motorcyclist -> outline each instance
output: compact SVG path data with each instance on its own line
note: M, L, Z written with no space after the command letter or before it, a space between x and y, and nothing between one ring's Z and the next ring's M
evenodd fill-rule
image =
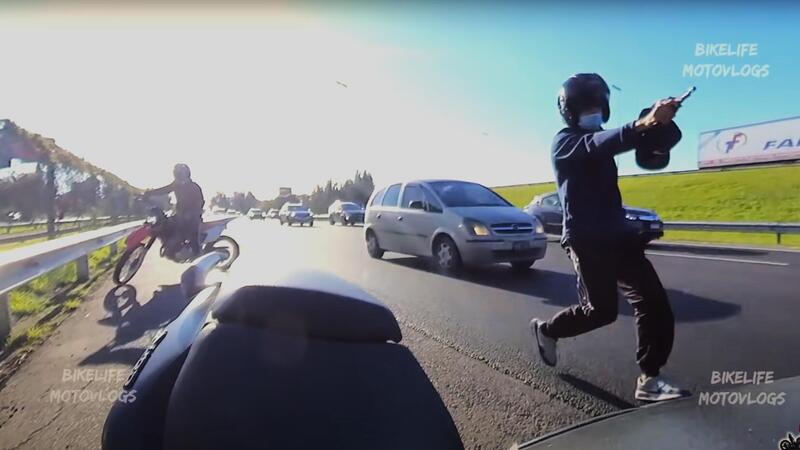
M618 174L614 156L638 148L657 146L668 148L674 145L661 131L666 124L670 126L681 102L671 98L658 101L646 115L619 128L603 130L602 126L610 117L609 101L610 91L605 81L596 73L573 75L564 83L558 98L559 110L567 126L556 134L552 148L552 161L561 202L564 209L562 244L576 271L580 304L563 310L546 322L534 317L530 325L540 356L547 365L554 366L557 358L556 343L558 339L580 335L612 323L618 315L618 288L634 308L638 338L637 361L643 374L637 379L635 399L645 401L659 401L677 398L689 394L660 375L660 369L666 363L672 348L674 335L674 319L667 294L651 264L645 256L644 245L637 232L627 223L617 182Z
M188 241L195 256L200 253L199 230L202 221L203 209L205 203L203 193L199 185L192 180L190 168L185 164L179 163L174 166L173 173L174 178L173 182L163 187L146 191L142 196L146 197L166 195L175 193L176 202L174 215L168 219L168 227L170 236L168 248L172 246L173 252L177 250L184 241Z

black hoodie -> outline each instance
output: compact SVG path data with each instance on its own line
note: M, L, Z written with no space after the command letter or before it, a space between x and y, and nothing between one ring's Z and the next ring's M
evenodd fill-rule
M632 230L627 223L620 193L617 182L618 174L614 156L633 149L640 143L640 133L635 131L633 121L619 128L592 132L575 127L564 128L556 134L552 147L552 161L558 187L559 196L564 209L562 243L572 238L577 239L617 238Z

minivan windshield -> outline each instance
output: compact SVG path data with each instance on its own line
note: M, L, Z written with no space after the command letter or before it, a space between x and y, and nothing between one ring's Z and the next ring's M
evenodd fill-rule
M350 211L354 211L362 209L358 204L352 203L342 203L341 207L344 210Z
M429 183L429 184L447 207L480 207L511 206L507 201L491 190L479 184L466 182L454 181L438 181Z
M294 205L296 206L289 206L287 207L288 211L307 211L308 209L307 207L298 205Z

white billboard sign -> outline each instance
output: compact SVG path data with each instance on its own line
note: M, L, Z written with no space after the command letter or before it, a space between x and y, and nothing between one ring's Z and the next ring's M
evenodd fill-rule
M703 132L699 135L698 158L698 167L702 168L771 162L800 159L800 117L790 118L732 128Z

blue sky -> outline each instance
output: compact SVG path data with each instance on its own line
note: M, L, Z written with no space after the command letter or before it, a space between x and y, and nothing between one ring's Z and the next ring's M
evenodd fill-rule
M377 185L417 178L461 178L492 186L553 180L548 150L553 136L562 126L555 104L559 85L574 72L596 71L623 91L612 91L610 127L635 119L640 110L660 98L681 93L692 84L699 88L677 116L685 137L675 150L669 170L695 169L699 132L800 115L800 30L800 3L758 2L750 6L674 1L663 7L648 3L602 3L450 2L334 2L253 4L162 4L42 3L25 6L0 4L0 41L14 44L4 47L4 61L14 61L13 70L0 71L0 118L9 118L31 131L55 138L61 146L143 188L168 183L173 163L186 162L207 192L253 191L260 198L272 198L283 185L305 193L329 179L342 180L365 168L374 174ZM762 78L684 78L684 64L769 64L769 75ZM696 43L757 43L759 55L743 58L694 56ZM621 173L638 172L631 154L619 158Z
M703 131L799 115L800 111L800 6L787 2L755 2L750 6L707 3L673 2L658 6L646 2L638 6L602 2L563 6L551 2L544 5L513 3L498 7L477 3L461 8L449 2L434 6L419 4L413 7L353 5L349 8L326 11L330 16L361 38L416 50L427 56L413 64L395 68L415 83L426 88L426 93L457 110L466 112L480 131L530 138L531 148L519 151L548 152L540 137L550 137L562 126L555 107L555 92L566 77L575 72L596 72L623 90L612 92L612 117L607 127L617 126L636 117L641 109L660 97L679 94L693 84L699 89L680 112L677 122L685 134L667 170L696 169L697 135ZM684 64L769 64L768 77L683 77ZM740 57L694 56L696 43L757 43L757 54ZM639 173L630 154L619 161L623 173Z

